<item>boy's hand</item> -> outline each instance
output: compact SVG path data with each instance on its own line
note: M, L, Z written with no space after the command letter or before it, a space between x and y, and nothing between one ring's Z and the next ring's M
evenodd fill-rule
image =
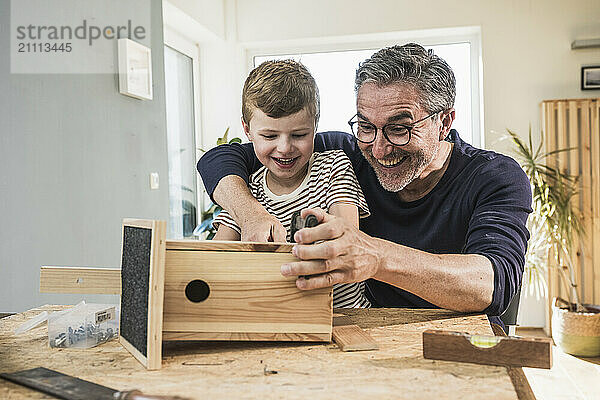
M261 207L263 212L253 212L247 213L246 218L240 225L242 233L241 238L242 241L257 242L286 242L287 231L278 220L278 219L267 212Z
M376 275L383 259L379 240L366 235L357 228L343 219L326 213L320 209L307 209L302 211L302 217L312 214L316 216L320 224L312 228L304 228L296 233L295 238L297 243L291 253L302 260L281 266L282 275L299 277L296 282L297 288L305 290L331 286L338 283L347 283L363 281ZM308 280L304 277L308 275Z

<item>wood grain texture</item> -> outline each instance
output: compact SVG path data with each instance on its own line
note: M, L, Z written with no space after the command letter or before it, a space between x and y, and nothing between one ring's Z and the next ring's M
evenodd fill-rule
M350 325L355 324L364 329L380 327L413 324L430 324L433 326L438 325L442 326L445 319L456 321L470 321L474 318L482 318L487 321L486 317L479 314L471 313L462 313L454 311L439 309L404 309L400 310L387 308L372 308L367 312L363 309L356 309L336 308L334 316L333 325L337 326Z
M202 251L168 250L166 256L165 300L164 307L164 324L163 328L165 332L193 332L204 333L203 338L208 340L207 333L218 332L214 340L222 340L221 333L246 334L271 334L275 336L281 334L322 334L331 339L332 319L332 288L327 288L309 291L302 291L297 289L294 278L282 276L280 270L282 264L297 260L289 253ZM201 280L207 283L211 293L205 301L195 303L187 299L185 293L186 284L194 280Z
M119 342L123 347L126 350L142 365L146 368L150 370L147 357L142 354L139 350L126 339L122 336L119 336ZM159 368L151 368L154 369L161 369Z
M42 266L40 269L40 293L70 293L93 294L121 294L121 274L119 268L103 268L81 267L51 266Z
M519 367L552 368L552 341L548 338L532 338L498 337L500 341L494 347L482 348L472 345L470 341L471 335L459 332L453 332L437 330L426 330L423 334L423 356L428 359L465 362L480 364Z
M543 113L543 133L546 145L546 151L557 148L556 117L556 104L553 102L546 101L542 103ZM556 269L549 269L547 276L548 296L546 300L545 313L545 324L544 329L547 335L551 335L551 299L559 294L558 279L558 275ZM547 158L547 165L550 167L557 168L557 160L555 155ZM548 257L553 257L553 254L549 254Z
M575 150L560 153L548 158L548 166L558 166L560 170L579 177L579 199L576 195L573 200L575 207L581 207L583 214L582 224L585 233L582 237L574 238L572 259L574 267L574 279L580 289L581 300L585 303L600 303L600 274L597 270L600 260L600 230L598 213L600 209L600 116L600 98L585 99L549 100L542 103L543 114L542 118L544 135L546 140L546 151L550 152L560 148L575 148ZM562 284L558 286L559 278L554 270L549 275L549 287L548 304L546 309L547 323L552 323L549 312L551 299L556 296L567 297L567 292ZM548 328L545 333L550 333Z
M116 341L111 341L95 348L79 351L53 349L48 347L46 327L41 326L16 337L11 333L17 326L40 312L64 309L64 306L46 306L0 320L0 370L9 372L42 366L120 390L135 389L158 395L177 395L194 399L307 399L316 400L337 398L347 400L402 398L420 400L478 400L483 397L498 400L514 400L518 397L506 369L502 367L443 361L426 360L422 356L421 333L427 329L463 331L473 334L492 334L485 315L468 315L442 310L384 309L337 310L348 322L362 327L378 342L380 350L353 353L341 352L334 343L191 341L165 342L163 349L163 364L161 370L149 372ZM13 384L0 385L0 398L38 400L48 397Z
M558 149L567 149L568 145L567 141L568 137L567 124L566 102L562 101L557 103L557 122L555 134L556 134L556 145ZM568 174L568 152L564 151L556 154L557 163L556 166L563 173ZM569 295L565 286L566 282L563 282L559 273L556 280L556 285L557 291L555 295L559 297L569 298ZM566 261L564 261L565 265Z
M600 304L600 212L600 99L597 99L590 107L590 118L592 146L591 159L593 160L592 165L592 195L593 209L592 226L590 230L593 236L593 244L594 286L593 290L594 294L594 304Z
M581 109L581 165L582 197L583 225L586 233L582 236L584 253L582 284L582 302L591 304L594 303L594 261L593 254L595 250L593 246L593 229L589 229L592 225L593 221L592 193L593 189L592 179L591 146L592 141L590 134L590 111L591 101L583 101Z
M133 227L152 229L153 227L153 220L140 219L130 218L126 218L124 219L123 220L123 225Z
M337 326L333 328L332 335L334 341L342 351L360 351L377 350L379 347L377 343L372 337L357 325L345 325L341 326Z
M568 171L571 176L581 177L580 162L581 145L580 140L579 120L578 115L579 104L575 101L567 101L568 129L568 148L574 149L566 153L568 160ZM573 236L573 251L571 255L571 261L574 268L573 269L571 278L573 282L578 288L582 288L582 281L583 251L581 247L582 243L579 236L575 234ZM572 197L571 203L576 211L581 210L581 190Z
M522 368L518 367L506 367L510 378L516 391L518 395L519 400L537 400L532 389ZM492 330L495 336L507 336L503 329L499 325L495 324L491 324Z
M163 333L163 341L186 341L193 340L246 341L266 341L279 342L283 341L308 342L331 342L331 334L327 333L259 333L237 332L173 332L167 331Z
M257 242L225 241L219 241L211 240L207 241L189 240L167 240L166 250L187 250L210 251L227 251L250 252L264 252L287 253L291 252L293 244L287 243L277 243L271 242L267 243Z
M148 312L148 348L147 352L148 356L147 365L147 369L160 369L162 361L163 308L164 304L165 270L166 236L166 221L152 221L152 245L151 249Z

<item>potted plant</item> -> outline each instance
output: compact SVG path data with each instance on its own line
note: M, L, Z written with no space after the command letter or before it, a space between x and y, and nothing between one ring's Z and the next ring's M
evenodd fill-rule
M582 304L579 289L575 281L573 258L574 253L573 238L584 235L581 212L574 204L573 198L578 194L578 182L576 177L564 173L558 168L548 167L548 160L560 153L574 149L560 149L548 152L543 151L543 141L534 149L530 128L527 144L515 133L508 130L509 137L515 146L517 159L530 180L532 189L532 207L533 211L528 220L528 227L531 235L525 261L524 282L531 290L547 294L546 273L552 268L558 271L559 279L569 299L552 299L552 335L555 343L568 353L581 356L600 356L600 314L595 306Z

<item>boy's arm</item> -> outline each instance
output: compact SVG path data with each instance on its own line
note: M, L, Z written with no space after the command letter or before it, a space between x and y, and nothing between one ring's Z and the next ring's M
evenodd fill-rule
M256 171L261 165L255 155L252 144L232 144L218 146L205 153L198 163L197 168L203 180L206 189L211 198L224 209L228 210L241 228L242 232L241 239L245 241L256 241L261 242L270 241L285 242L287 233L279 221L265 210L251 194L247 186L250 174ZM342 148L346 153L355 155L351 159L356 170L360 163L360 153L355 151L353 138L349 135L339 132L330 132L326 134L317 134L315 138L315 151Z
M287 233L279 221L267 212L261 204L252 196L247 185L250 175L262 166L256 157L251 143L241 144L234 143L217 146L205 153L197 163L197 169L202 177L205 188L213 201L229 212L242 230L241 240L246 241L262 242L273 241L285 242Z
M227 210L242 230L241 240L253 242L286 242L287 231L276 217L268 213L265 209L252 195L247 186L245 181L240 177L235 175L229 175L221 179L213 194L215 202Z

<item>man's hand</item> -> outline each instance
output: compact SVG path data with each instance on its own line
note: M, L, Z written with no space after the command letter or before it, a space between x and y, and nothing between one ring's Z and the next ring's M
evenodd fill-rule
M379 240L362 233L355 227L341 218L330 215L319 209L306 209L301 212L304 219L310 214L316 215L320 225L312 228L305 228L297 232L294 239L298 244L293 247L292 254L304 261L286 264L281 267L281 273L285 276L300 276L296 282L297 288L305 290L332 286L333 284L342 283L360 282L372 277L376 274L381 263L382 254L379 253L377 244ZM307 279L305 275L310 275Z
M306 290L332 286L332 284L358 282L371 278L387 283L410 292L440 307L463 312L482 311L492 302L494 273L490 260L484 256L476 254L433 254L367 235L343 219L330 215L319 209L308 209L301 212L304 219L309 213L316 216L320 224L312 228L304 228L296 233L295 239L298 244L293 247L292 254L303 260L282 265L281 270L282 275L298 277L295 284L299 289Z
M244 180L238 176L230 175L221 179L213 194L215 201L227 210L240 227L242 232L241 237L242 241L266 242L270 241L277 242L286 242L287 232L281 223L273 216L267 212L264 208L252 195Z

